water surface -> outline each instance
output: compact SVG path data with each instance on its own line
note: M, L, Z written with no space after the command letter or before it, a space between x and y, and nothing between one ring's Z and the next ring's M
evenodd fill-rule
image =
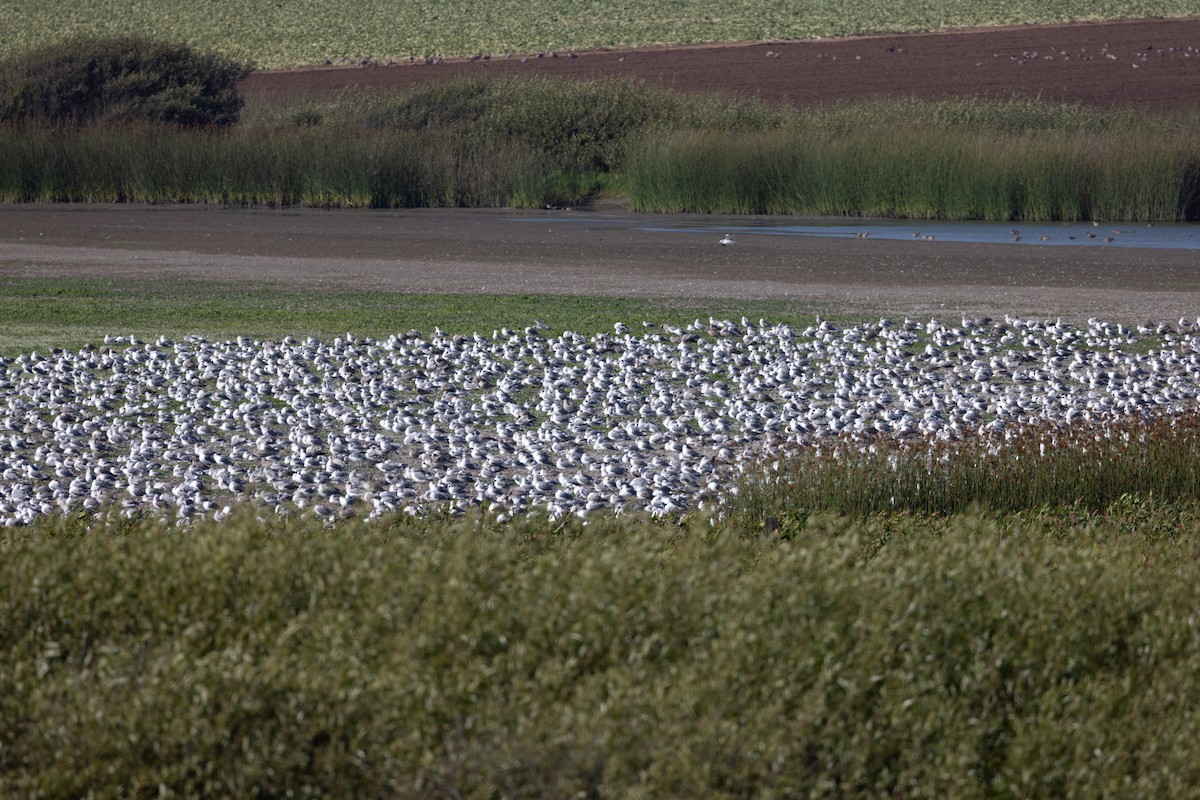
M1200 250L1200 225L1183 223L1122 223L1058 222L1020 223L867 219L857 220L804 220L774 217L758 218L746 216L715 219L703 219L668 225L637 225L638 229L656 232L710 232L719 238L728 232L737 236L787 236L833 238L865 238L901 241L943 241L963 243L1090 247L1122 247L1183 250Z

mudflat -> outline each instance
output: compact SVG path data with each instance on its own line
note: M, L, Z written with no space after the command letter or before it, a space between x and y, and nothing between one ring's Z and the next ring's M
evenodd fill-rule
M688 215L634 215L617 208L569 211L435 209L393 210L238 209L200 206L0 206L0 276L107 278L148 282L161 278L307 287L313 291L344 289L426 293L562 294L688 299L784 299L823 313L911 315L1008 314L1079 319L1095 316L1119 321L1172 320L1200 313L1200 259L1194 251L1119 247L1052 247L1039 244L968 244L939 241L740 235L736 247L722 247L714 230L747 218Z

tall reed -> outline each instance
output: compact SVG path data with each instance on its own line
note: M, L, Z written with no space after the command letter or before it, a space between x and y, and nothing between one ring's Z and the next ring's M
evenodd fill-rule
M343 130L339 136L312 129L241 130L230 132L193 131L152 126L98 126L79 129L0 127L0 200L11 202L200 202L284 206L292 205L370 207L419 206L536 206L561 201L560 192L572 185L556 176L553 166L541 152L518 141L502 140L477 145L447 140L433 134Z
M488 80L475 78L432 85L401 93L353 92L321 102L250 106L238 127L218 133L150 126L0 127L0 201L207 202L328 206L536 206L578 203L604 186L619 184L636 210L842 215L1011 220L1200 220L1200 145L1194 139L1195 115L1139 117L1130 113L1023 101L871 102L812 108L772 108L747 98L687 97L631 81Z
M1196 218L1200 194L1197 178L1200 147L1190 134L1171 133L1150 137L1124 131L1076 134L1067 138L1053 132L1010 134L921 126L885 132L874 128L842 132L792 126L760 132L734 134L710 129L662 132L640 138L628 149L623 184L635 209L646 211L768 213L999 220L1087 220L1176 221Z

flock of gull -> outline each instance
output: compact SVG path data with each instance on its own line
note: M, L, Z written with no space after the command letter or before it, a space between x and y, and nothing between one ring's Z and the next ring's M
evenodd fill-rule
M327 518L482 507L502 517L533 512L585 515L596 510L667 515L691 509L717 508L742 473L779 454L839 437L869 446L881 438L946 440L973 432L1002 438L1031 425L1194 409L1200 382L1200 321L1132 327L1092 320L1086 325L1031 319L887 320L840 327L825 320L803 329L744 319L695 321L687 326L615 324L613 332L588 337L535 326L466 336L412 331L384 339L357 338L209 341L193 335L178 341L113 337L82 350L0 357L0 525L24 525L45 514L106 511L178 519L227 515L239 504Z

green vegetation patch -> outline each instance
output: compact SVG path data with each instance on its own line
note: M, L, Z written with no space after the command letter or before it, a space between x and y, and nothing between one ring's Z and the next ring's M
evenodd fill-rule
M172 44L131 36L107 38L74 38L0 62L0 121L39 121L76 124L101 120L116 122L151 121L188 126L229 125L237 121L243 103L237 85L251 71L249 66L218 55L198 52L183 44Z
M701 125L634 134L626 147L621 184L637 211L842 215L940 219L1177 221L1200 219L1200 151L1192 134L1195 114L1147 115L1017 99L997 102L971 99L946 101L873 101L794 110L777 124L730 130Z
M577 204L617 183L626 140L636 132L666 126L758 129L779 124L783 116L759 103L733 98L689 98L633 81L491 80L477 77L401 92L353 92L327 102L249 109L247 122L228 132L188 131L149 125L111 125L70 128L28 125L0 127L0 200L94 202L205 202L282 206L292 205L361 207L478 206L536 207Z
M781 532L804 525L810 513L831 512L858 517L892 513L948 516L982 508L994 513L1023 514L1049 509L1083 518L1140 497L1167 504L1200 502L1200 466L1194 456L1200 449L1200 413L1193 409L1154 416L1130 416L1098 422L1052 423L1010 428L1005 436L982 436L971 432L954 441L930 441L922 436L907 442L884 437L866 449L861 443L832 439L766 465L741 485L730 511L742 528Z
M940 519L813 517L787 541L742 537L732 530L674 529L634 520L559 524L531 520L498 528L480 520L318 524L238 519L176 533L151 523L54 521L6 534L0 545L0 791L13 796L134 795L576 796L811 797L1187 796L1200 779L1197 759L1200 641L1194 624L1200 517L1182 508L1174 536L1148 538L1122 509L1085 523L1004 520L973 514Z
M278 340L288 335L330 339L350 332L357 336L383 338L416 328L429 336L436 325L448 333L491 335L494 329L506 327L520 330L539 319L551 326L551 333L571 330L587 336L612 329L619 320L640 331L642 321L683 326L699 317L739 318L743 314L801 326L812 321L813 308L786 301L738 304L734 301L664 301L620 298L529 295L427 295L329 290L319 293L261 285L234 285L187 281L54 280L7 277L0 284L0 353L10 355L56 347L75 349L87 343L100 344L105 335L135 336L150 342L162 334L172 339L195 333L217 341L242 336Z
M1197 113L1145 115L1023 100L877 101L805 108L771 107L747 98L684 96L633 81L499 80L472 78L401 92L353 92L329 101L248 109L245 122L224 131L183 130L158 125L0 126L0 201L224 203L242 205L340 207L551 207L580 205L607 194L626 194L634 210L1008 220L1192 221L1200 218L1200 148L1194 136Z

